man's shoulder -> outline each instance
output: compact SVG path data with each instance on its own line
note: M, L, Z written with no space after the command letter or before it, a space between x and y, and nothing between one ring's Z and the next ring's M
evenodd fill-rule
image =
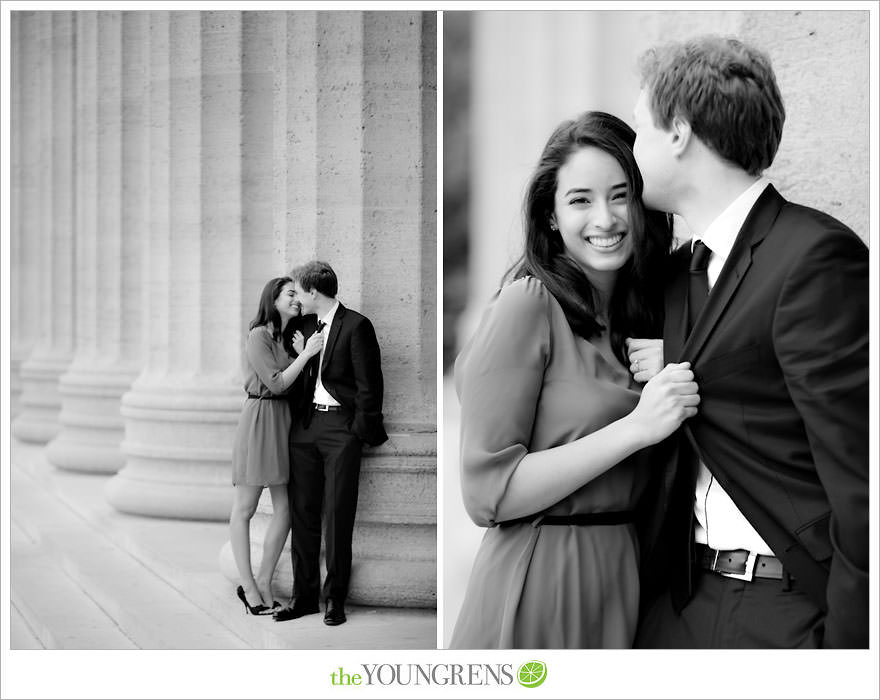
M352 329L356 329L362 327L373 327L372 323L369 318L362 313L345 306L341 302L336 313L336 317L344 325Z
M855 231L838 219L826 212L816 208L786 200L780 210L774 226L783 235L790 236L787 241L789 247L798 245L809 247L817 242L830 236L844 240L862 240Z
M344 318L350 322L358 322L362 320L368 320L366 316L360 312L344 305L340 302L336 313L336 317Z

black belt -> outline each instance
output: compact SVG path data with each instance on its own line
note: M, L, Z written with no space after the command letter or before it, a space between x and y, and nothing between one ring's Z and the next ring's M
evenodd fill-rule
M577 526L610 525L624 524L633 522L634 516L633 511L589 513L568 515L533 515L497 523L501 528L523 523L531 524L535 527L547 525L572 525Z
M271 395L265 396L250 394L249 392L248 397L249 399L270 400L287 400L290 398L286 395Z
M316 411L325 412L338 412L344 410L344 406L334 406L315 403L314 402L313 406Z
M716 550L697 543L697 560L703 569L724 575L730 575L750 580L754 577L781 580L785 577L782 562L774 556L755 554L745 550Z

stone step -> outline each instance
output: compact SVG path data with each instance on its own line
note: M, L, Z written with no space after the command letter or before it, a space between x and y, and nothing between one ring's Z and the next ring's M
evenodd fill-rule
M73 511L46 486L45 480L32 478L29 474L13 469L11 476L13 521L22 533L17 539L29 538L33 543L31 549L14 554L13 599L41 642L51 647L90 649L144 648L149 649L241 649L249 645L211 617L105 536L103 532ZM44 598L53 601L44 609L41 602ZM108 619L116 628L115 635L108 627Z
M13 522L13 536L11 546L11 588L10 645L12 649L132 649L136 646L122 631L107 612L65 575L37 542L22 534L16 535L22 531Z
M42 457L39 449L16 444L12 468L25 476L48 498L55 499L63 508L166 584L171 595L179 596L200 610L206 619L227 629L248 647L266 649L374 649L423 649L436 647L436 613L430 610L346 606L349 622L339 627L324 626L321 615L313 615L299 620L277 623L270 618L245 615L243 607L235 595L235 586L220 573L219 554L228 537L228 526L222 523L172 520L123 514L110 507L102 493L110 477L66 472L52 467ZM286 605L288 592L276 590L276 599ZM24 501L20 504L14 491L13 510L26 507ZM80 566L68 557L69 567L76 571ZM24 520L42 519L32 515Z
M10 602L10 650L34 650L47 648L40 641L15 605Z

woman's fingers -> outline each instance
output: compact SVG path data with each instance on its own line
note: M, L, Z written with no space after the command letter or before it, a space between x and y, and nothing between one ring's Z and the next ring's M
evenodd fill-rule
M700 402L700 398L698 394L689 394L684 396L680 397L680 401L683 406L692 407L698 406Z
M641 350L648 348L658 347L662 349L663 341L661 339L626 338L625 342L628 352L633 353L631 352Z

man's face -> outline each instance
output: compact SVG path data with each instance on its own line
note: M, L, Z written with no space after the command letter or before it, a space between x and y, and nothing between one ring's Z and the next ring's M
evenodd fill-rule
M304 315L316 313L316 296L314 290L308 292L304 290L300 282L295 280L294 287L297 301L300 303L301 313Z
M646 89L642 89L633 111L636 135L633 152L644 182L643 200L646 207L663 211L675 211L671 200L670 191L674 184L675 165L676 161L671 150L672 134L659 128L655 125L650 106L650 96Z

